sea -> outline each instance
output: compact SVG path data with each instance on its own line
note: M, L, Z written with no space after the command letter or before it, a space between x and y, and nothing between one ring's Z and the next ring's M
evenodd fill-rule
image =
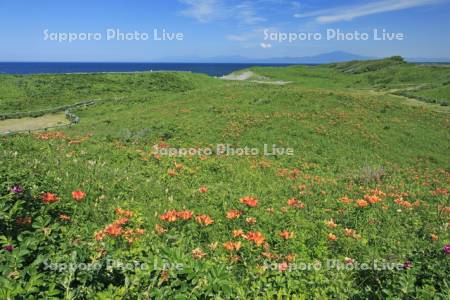
M0 62L0 74L44 74L67 73L91 73L114 72L139 72L162 71L182 71L196 73L201 73L218 77L229 74L235 71L255 66L287 66L291 64L274 64L230 63L102 63L54 62Z

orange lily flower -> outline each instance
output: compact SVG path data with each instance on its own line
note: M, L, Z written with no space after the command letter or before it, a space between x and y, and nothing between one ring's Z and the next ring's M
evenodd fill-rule
M327 237L328 240L331 241L335 241L337 240L337 236L331 233L329 233Z
M241 216L241 212L236 210L231 210L227 212L226 217L229 219L235 219L240 217Z
M258 201L257 199L250 196L247 196L240 199L241 204L242 203L245 204L250 207L256 207L258 203Z
M294 235L294 233L292 232L287 231L283 231L279 233L280 237L286 240L289 239L291 239Z
M57 194L50 193L49 192L42 194L41 197L44 203L53 203L59 201L59 198L55 195Z
M214 223L214 220L208 216L206 215L200 215L195 218L198 223L201 224L205 225L206 226L210 225Z
M262 233L256 231L256 232L251 231L246 234L248 235L245 235L245 238L250 241L252 241L258 246L263 245L265 241L265 237L262 234Z
M368 202L364 200L360 199L356 201L357 205L362 208L366 207L368 206Z
M72 198L76 201L81 201L86 197L86 193L82 191L73 191L72 194Z

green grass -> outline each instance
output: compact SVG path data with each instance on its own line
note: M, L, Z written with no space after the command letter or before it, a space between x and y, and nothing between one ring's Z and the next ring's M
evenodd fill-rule
M25 110L29 111L76 103L87 100L121 99L141 97L149 97L162 92L180 92L195 88L194 82L203 85L211 79L204 75L199 75L184 73L176 73L148 72L146 73L124 73L119 76L110 73L88 74L46 75L29 75L25 76L5 75L0 75L1 84L0 89L0 112L5 113Z
M283 86L220 80L193 74L158 73L73 75L1 76L0 104L2 111L35 110L97 98L108 100L75 112L82 122L57 134L24 134L1 138L0 151L0 246L13 245L14 251L0 250L0 299L48 297L91 299L137 298L178 299L206 298L227 299L317 298L390 299L448 299L449 257L441 249L450 242L448 236L448 185L449 171L448 112L435 110L436 105L412 106L403 98L391 95L389 91L400 87L430 84L436 87L449 77L448 69L404 64L382 65L374 71L355 74L343 73L340 66L251 68L257 75L293 82ZM294 149L294 156L254 156L162 157L158 160L152 155L155 146L164 143L173 148L215 148L216 143L262 149L265 144ZM126 228L144 228L146 233L130 244L122 237L107 236L99 242L93 236L119 217L113 211L118 207L135 212ZM390 263L412 262L413 268L392 271L338 270L324 266L329 259L344 262L347 257L361 263L385 260ZM44 268L47 262L100 263L100 270L73 270L57 271ZM169 223L158 217L170 210L189 210L195 214L192 220ZM232 237L234 229L262 232L268 244L260 246L249 240ZM105 268L110 259L146 264L150 269ZM278 270L289 258L295 256L289 267L321 262L323 267L317 270ZM360 209L355 201L374 194L374 188L383 191L379 202ZM43 192L53 192L61 198L57 203L44 204L40 198ZM248 208L238 200L246 195L259 199L258 207ZM210 216L215 222L207 227L197 223L194 218L202 213ZM243 242L239 251L230 253L222 245L227 241ZM86 198L80 202L72 200L71 191L86 191ZM245 214L235 220L226 219L226 212L235 209ZM293 198L303 202L304 208L288 207L287 200ZM32 216L32 224L17 225L16 218ZM285 230L295 233L293 239L283 240L278 234ZM9 191L13 185L22 185L24 192L16 195ZM357 236L346 237L344 228L355 229ZM198 248L207 256L196 258L191 251ZM168 231L159 235L154 229L157 223ZM70 222L58 220L61 212L71 217ZM350 204L341 203L342 196L354 199ZM328 227L324 221L334 220L338 227ZM167 270L161 270L164 260L173 266ZM441 89L438 96L447 99L450 95ZM256 217L256 224L247 224L247 217ZM337 241L327 240L330 233L336 235ZM392 80L382 86L383 75ZM200 186L208 187L206 193L199 193ZM414 205L409 209L400 199ZM277 266L274 271L263 266ZM432 234L440 238L432 241Z

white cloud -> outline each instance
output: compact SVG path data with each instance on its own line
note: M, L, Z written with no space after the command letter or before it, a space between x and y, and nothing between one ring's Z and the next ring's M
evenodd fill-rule
M279 28L273 27L269 27L267 28L255 28L251 31L245 32L238 34L233 34L226 36L227 39L231 41L240 42L251 42L256 44L254 45L258 45L259 41L263 40L264 36L264 31L266 30L269 32L277 32Z
M261 48L268 49L268 48L272 48L272 45L269 43L260 43Z
M244 23L249 25L258 23L266 20L265 18L258 16L250 2L245 2L235 7L237 13L237 17Z
M255 8L255 4L259 4L257 2L245 1L236 5L232 5L224 0L179 0L180 3L187 5L187 8L181 11L180 13L185 16L191 17L202 23L206 23L211 21L229 19L236 19L240 24L252 25L266 20L264 17L260 16Z
M222 16L224 12L219 0L178 0L182 3L188 5L186 9L181 11L182 15L188 16L193 18L200 22L205 23Z
M299 18L315 17L315 20L320 23L330 23L342 21L350 21L356 18L386 12L402 10L410 8L440 3L446 0L384 0L382 1L372 2L356 6L344 7L339 7L331 9L320 10L301 14L295 14L294 17Z

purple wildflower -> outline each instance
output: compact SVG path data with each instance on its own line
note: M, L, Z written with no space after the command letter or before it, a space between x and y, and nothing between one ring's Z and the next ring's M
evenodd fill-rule
M11 190L12 193L21 193L23 192L23 188L21 186L17 185L16 185L12 187Z
M11 252L14 250L14 246L12 245L7 245L2 248L6 251Z
M413 265L411 261L406 261L405 263L404 261L403 267L404 269L408 269L412 268Z
M449 254L450 254L450 245L448 244L444 246L443 249L444 253Z

